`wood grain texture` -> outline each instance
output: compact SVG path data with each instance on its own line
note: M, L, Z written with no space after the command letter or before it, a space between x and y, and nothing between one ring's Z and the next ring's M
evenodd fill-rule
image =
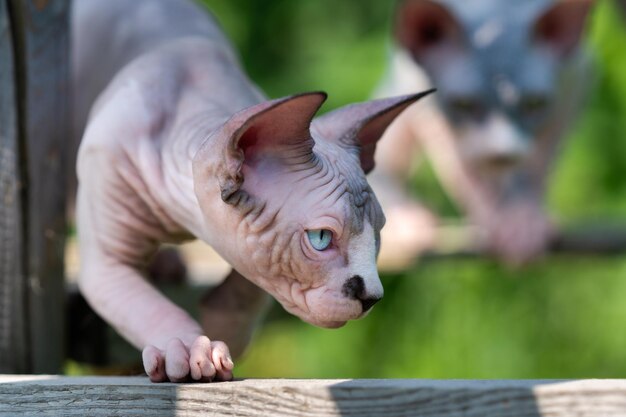
M9 0L9 7L14 28L14 49L17 62L18 119L22 154L21 159L26 190L22 204L26 218L24 223L25 247L22 255L25 270L28 308L26 313L29 329L30 372L43 373L55 373L60 370L63 359L63 304L64 292L63 255L65 228L65 187L64 148L69 140L68 106L69 96L69 0Z
M200 416L223 415L254 416L354 416L493 417L569 417L626 416L626 380L533 381L529 380L478 381L460 380L244 380L233 382L209 384L152 384L144 377L93 377L77 378L46 376L0 376L0 416L28 415L49 416Z
M27 372L28 367L27 330L25 318L26 306L24 296L25 287L22 260L22 247L24 243L21 210L21 174L19 168L19 155L16 92L16 75L11 22L6 0L0 0L0 372L9 373Z

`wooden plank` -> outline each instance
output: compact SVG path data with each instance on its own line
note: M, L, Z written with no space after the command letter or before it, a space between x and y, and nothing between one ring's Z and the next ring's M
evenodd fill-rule
M144 377L110 377L0 376L0 416L28 415L49 416L149 416L199 416L222 415L259 416L357 416L488 417L557 417L626 416L626 380L522 381L422 380L243 380L225 383L191 384L152 384Z
M25 287L21 252L24 241L22 225L17 114L15 68L12 28L6 1L0 0L0 372L25 372L28 368L27 336L25 315L26 309L24 295Z
M69 0L9 0L9 7L15 27L14 49L18 60L18 95L19 125L23 151L22 162L26 168L25 173L26 192L23 207L27 217L25 224L26 248L23 254L27 280L27 290L30 358L31 362L29 371L39 373L55 373L60 370L63 359L63 255L65 228L65 186L64 151L65 143L69 138L68 110L69 42Z

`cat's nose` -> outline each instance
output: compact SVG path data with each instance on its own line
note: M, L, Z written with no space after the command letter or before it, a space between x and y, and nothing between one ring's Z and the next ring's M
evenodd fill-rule
M342 293L347 297L351 299L355 299L360 301L362 306L363 312L364 314L368 310L383 297L379 296L368 294L363 278L356 274L345 282L342 289Z

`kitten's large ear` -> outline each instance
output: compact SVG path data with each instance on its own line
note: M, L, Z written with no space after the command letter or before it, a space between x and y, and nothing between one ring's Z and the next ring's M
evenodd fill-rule
M561 58L566 57L578 47L587 18L593 4L593 0L568 0L554 3L538 16L533 28L533 41L540 46L547 47Z
M202 180L208 175L215 175L218 180L223 201L233 205L250 200L250 194L242 189L245 170L247 175L256 176L264 161L280 162L289 159L307 158L311 155L314 142L309 131L311 120L326 98L326 93L314 92L268 101L245 109L235 114L210 136L200 148L193 160L193 169L196 186L211 182ZM207 172L208 168L206 161L214 161L217 153L217 164L210 166L211 172Z
M313 127L323 137L329 140L337 141L347 148L356 150L359 154L362 169L367 175L374 167L374 154L377 142L387 128L402 111L419 99L435 91L434 89L412 95L389 98L349 105L328 113L313 120Z
M454 15L445 5L429 0L404 0L398 5L395 17L395 35L397 42L411 53L415 61L426 64L431 61L444 59L448 56L463 52L466 48L466 42L463 29Z

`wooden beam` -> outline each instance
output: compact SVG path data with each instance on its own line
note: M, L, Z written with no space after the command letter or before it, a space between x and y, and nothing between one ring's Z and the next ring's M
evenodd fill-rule
M28 370L29 358L27 346L28 336L26 317L25 286L22 258L24 239L22 224L22 197L18 129L17 108L16 69L13 45L12 25L6 0L0 0L0 372L20 373Z
M26 307L24 315L28 327L27 348L29 359L27 372L44 373L59 373L63 360L64 287L63 256L65 229L65 151L69 138L69 0L8 0L8 7L13 27L13 49L16 62L16 73L18 128L20 159L20 169L23 177L22 210L24 214L23 229L23 243L21 257Z
M626 225L622 222L618 224L592 224L562 229L557 231L548 245L548 254L556 254L589 255L598 256L610 256L626 254ZM478 257L486 255L479 248L485 245L485 237L476 226L455 223L438 228L437 239L432 249L426 251L423 256L428 259Z
M448 416L481 417L566 417L626 416L626 380L533 381L529 380L323 380L242 380L224 383L173 384L169 383L153 384L143 377L67 377L45 376L0 376L0 416L28 415L49 416L128 416L200 416L213 415L274 416L401 416L444 417Z
M617 226L591 226L579 227L574 230L562 231L556 235L550 243L550 251L553 253L563 253L593 255L618 255L626 253L626 228Z

